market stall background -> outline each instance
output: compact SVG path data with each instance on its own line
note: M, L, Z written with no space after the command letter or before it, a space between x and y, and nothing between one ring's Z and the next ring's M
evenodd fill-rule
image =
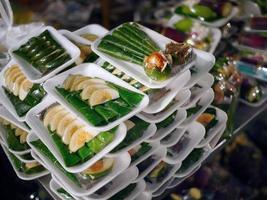
M111 28L124 22L129 21L138 21L162 33L166 33L166 22L170 19L168 7L173 7L177 2L170 1L169 3L156 1L139 3L128 1L109 2L105 1L98 2L70 1L66 2L60 1L53 2L39 1L26 1L10 2L14 4L15 21L19 23L26 23L34 21L43 21L56 27L70 30L74 30L88 24L95 23L105 24L106 27ZM236 135L250 119L255 118L266 109L266 93L264 90L265 84L261 77L256 79L243 81L241 88L241 94L239 97L240 83L238 72L232 71L231 76L227 75L226 79L230 84L229 91L225 91L224 101L231 106L222 107L227 111L230 121L228 121L228 128L222 139L222 147L224 143L223 139L231 140L234 132ZM259 159L263 160L255 174L260 177L264 176L261 164L265 167L265 162L264 153L260 153L258 147L246 140L245 136L235 139L237 144L226 147L220 159L214 159L209 166L216 172L222 170L227 174L226 169L229 168L231 175L227 175L233 178L238 192L233 192L233 198L239 199L241 197L249 199L264 198L266 194L264 181L261 183L252 183L248 180L238 180L242 177L235 168L237 163L231 163L231 159L235 160L231 154L233 152L240 155L239 150L240 146L248 146L257 151ZM242 17L236 17L222 28L222 38L215 52L217 62L214 68L212 69L213 75L218 76L218 85L220 82L220 73L224 73L224 67L228 67L237 66L241 70L248 72L248 67L243 65L249 59L242 59L249 57L247 53L233 48L232 44L236 43L237 39L240 35L245 25ZM193 187L199 187L203 192L201 195L203 199L226 198L228 194L222 194L221 198L215 195L222 190L227 190L223 187L218 189L208 187L215 183L209 183L202 184L191 181L184 183L185 187L181 186L171 191L186 198L186 195L193 199L198 199L199 190L192 190L188 192L188 188ZM14 199L25 199L25 195L33 199L35 195L42 199L51 197L37 192L39 187L33 183L17 181L22 187L23 195ZM253 137L254 127L264 127L255 132L261 132L264 138L265 122L261 120L260 124L251 125L252 129L248 132L250 137L262 149L262 145L255 141L255 137ZM237 104L240 109L248 112L243 112L247 119L241 119L239 124L239 118L238 114L242 112L235 112ZM208 179L209 175L205 175L205 170L210 172L205 165L196 176L196 181L198 176L205 177ZM266 9L263 2L261 9L251 10L257 15L259 11L265 13ZM226 103L221 101L220 96L215 97L215 106ZM4 164L3 174L10 174L10 167ZM254 108L247 108L243 103L237 103L239 98L244 98L240 102L244 102L248 105ZM263 61L266 62L263 51L254 56L262 56ZM167 191L160 198L170 198ZM14 187L14 177L11 177L12 182L8 188ZM220 165L224 168L218 167L217 160L222 160ZM30 187L26 195L25 192L26 184ZM7 190L7 194L8 198L13 193ZM255 98L254 93L258 94L260 89L260 96ZM180 198L172 194L171 198L178 199ZM257 39L264 42L264 38L255 38ZM251 195L247 195L248 191L253 191ZM240 6L246 5L243 1ZM55 12L60 9L64 12ZM249 160L243 163L253 162ZM30 3L32 8L27 7ZM216 84L214 89L216 95ZM221 168L215 171L214 168ZM181 32L178 36L182 37Z

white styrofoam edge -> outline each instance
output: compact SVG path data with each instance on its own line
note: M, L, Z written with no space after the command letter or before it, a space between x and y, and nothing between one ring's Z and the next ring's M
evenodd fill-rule
M165 147L169 147L175 145L180 139L183 135L186 130L187 127L179 128L178 126L172 133L168 135L164 138L160 141L160 144ZM170 136L170 138L166 139L165 138L168 137Z
M117 129L115 133L115 137L111 143L109 144L92 158L86 161L85 162L72 167L67 167L64 161L60 152L52 140L50 136L50 134L48 130L43 124L40 119L39 120L38 114L46 108L55 103L54 99L49 97L46 97L42 103L35 107L32 111L27 114L26 119L27 123L31 126L35 133L42 141L51 151L52 153L67 172L76 173L83 171L107 154L113 149L125 138L126 134L126 127L124 123L121 123Z
M171 82L173 81L173 79L181 75L181 72L176 74L175 76L171 77L167 80L161 82L152 80L147 76L143 69L139 68L143 66L141 66L125 61L114 58L111 56L98 50L97 48L102 39L103 38L98 38L92 45L92 50L103 59L107 61L118 68L120 70L132 77L144 85L150 88L162 88L166 86ZM151 38L157 38L155 41L159 47L163 48L167 43L174 42L174 41L150 29L139 24L138 24L144 32L148 34ZM195 60L193 60L185 65L183 70L181 71L184 71L188 69L195 64ZM114 30L123 25L119 25L121 26L116 27L107 33L106 35L111 34ZM200 50L193 49L194 53L200 52Z
M166 109L161 111L160 113L150 114L142 112L136 115L147 122L152 123L157 123L165 119L170 115L182 105L190 98L191 93L189 89L185 89L187 90L181 90L174 98L175 101L177 101L175 104L170 107Z
M193 150L199 143L203 138L205 134L205 130L204 126L197 122L193 122L187 129L184 133L188 130L188 134L187 137L189 138L189 142L188 143L176 156L172 157L167 155L165 158L165 160L167 163L174 164L178 162L182 162ZM179 141L178 142L179 144Z
M157 130L157 128L155 124L150 124L146 130L144 131L143 136L139 138L129 145L124 148L123 148L120 150L113 153L114 152L110 152L109 155L110 156L116 156L121 153L124 152L126 152L133 148L133 147L138 145L155 134ZM126 132L126 136L127 138L127 134Z
M27 141L36 155L42 160L49 169L49 171L57 177L62 184L64 188L66 188L68 192L69 192L75 196L82 197L80 196L85 196L89 195L93 193L105 185L116 177L128 167L130 163L130 156L128 153L124 153L120 155L121 156L115 158L115 162L112 171L105 177L104 177L100 180L94 183L90 189L81 188L77 186L71 181L57 168L52 164L50 160L40 153L30 142L33 141L37 140L38 138L35 134L31 133L27 138Z
M153 136L145 141L151 142L155 141L159 141L163 138L170 134L173 130L182 124L186 118L186 111L183 109L178 109L176 115L175 120L170 125L165 128L158 129L154 136Z
M56 76L50 79L44 84L44 88L48 93L48 94L53 96L58 102L72 113L76 115L79 119L83 121L92 129L99 131L106 131L113 128L141 111L148 105L149 101L148 96L138 90L122 80L114 76L111 76L110 73L103 69L99 66L95 64L91 63L84 63ZM117 85L121 86L131 91L144 95L142 100L137 107L133 109L130 113L106 125L97 127L89 123L81 113L80 113L70 104L56 91L55 87L63 84L64 80L71 74L82 74L86 76L97 77L113 83Z
M36 179L46 175L50 173L48 170L44 170L44 171L37 174L28 175L18 171L15 166L11 158L10 158L8 150L1 144L2 148L4 151L13 169L18 177L19 178L23 180L28 181Z
M216 107L210 106L216 109L216 117L218 121L216 125L209 131L209 135L200 142L197 146L198 148L206 146L217 134L219 134L221 129L226 125L228 118L227 114L222 110Z
M75 62L75 60L79 57L80 53L80 52L79 48L72 43L57 31L57 30L50 26L46 26L36 30L36 31L32 32L26 37L20 41L17 45L9 49L9 53L14 60L19 64L19 66L29 80L35 83L41 83L50 78ZM67 62L48 73L44 75L23 59L13 53L13 51L18 49L21 45L25 44L30 39L33 37L40 35L43 31L48 30L51 34L54 39L66 50L69 55L70 55L71 59L67 61Z

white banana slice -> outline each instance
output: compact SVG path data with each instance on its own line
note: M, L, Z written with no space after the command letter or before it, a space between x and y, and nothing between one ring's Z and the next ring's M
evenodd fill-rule
M58 134L58 135L63 136L65 128L68 124L75 120L75 117L70 113L69 113L63 117L59 122L56 129Z
M77 91L85 89L87 86L92 85L106 85L105 81L104 81L100 79L89 79L85 80L81 82L78 84L77 85L75 89Z
M76 132L78 129L83 127L82 123L80 123L77 119L73 121L66 126L63 134L62 139L63 143L67 145L70 143L70 140L74 132Z
M73 83L76 78L80 76L81 75L71 75L64 81L63 86L64 84L64 89L69 90Z
M118 91L114 89L109 88L107 89L101 89L94 91L90 97L89 102L90 106L94 106L105 103L105 102L115 99L119 98L119 94Z
M61 110L55 114L50 123L50 129L51 131L55 131L58 125L58 124L63 117L68 114L68 110L67 112L64 108L64 110Z
M110 88L107 85L103 84L97 84L93 85L89 85L83 89L80 95L82 100L86 100L90 99L90 98L94 91L95 92L97 90L101 89L105 89Z
M84 127L82 128L81 128L74 132L74 133L71 138L69 146L69 149L71 153L75 152L84 146L86 142L90 141L93 137L88 130Z
M16 78L13 89L13 94L16 96L20 95L19 94L19 90L21 85L24 80L26 80L25 76L24 75L20 75L20 76Z
M34 84L29 81L30 80L25 79L21 84L19 91L19 96L20 100L21 100L23 101L26 97L31 89L33 85Z
M78 84L86 80L87 80L91 79L89 77L81 76L77 78L73 81L73 82L70 88L70 91L75 91L76 88Z
M61 105L57 105L55 106L54 106L48 109L45 114L44 117L43 122L45 127L48 127L52 120L55 114L60 111L64 109Z
M29 133L25 132L21 135L20 136L20 143L22 144L26 143L26 139L28 134Z
M36 161L33 162L29 162L25 163L25 167L28 169L30 169L36 167L40 165L41 164Z
M25 131L19 128L16 128L15 132L15 136L19 136L22 135Z
M5 77L5 84L7 88L9 88L10 91L13 91L14 83L16 79L19 76L23 75L19 69L17 69L10 71Z

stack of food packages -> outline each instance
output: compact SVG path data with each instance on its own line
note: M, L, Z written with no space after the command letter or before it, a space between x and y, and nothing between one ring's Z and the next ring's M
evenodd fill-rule
M74 32L64 30L58 31L51 27L45 26L29 35L18 44L9 50L12 59L2 71L0 81L0 99L2 106L0 110L1 127L1 141L8 157L19 177L25 179L33 179L51 173L52 177L50 188L62 199L150 199L161 194L168 188L173 187L192 174L210 154L224 131L228 116L217 107L210 106L214 98L214 93L211 87L215 79L209 73L215 62L214 56L210 53L195 49L186 43L178 43L137 23L124 23L110 32L98 25L89 25Z

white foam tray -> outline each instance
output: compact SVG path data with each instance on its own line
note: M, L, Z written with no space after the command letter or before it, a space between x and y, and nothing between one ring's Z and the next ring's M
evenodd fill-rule
M211 74L207 74L205 75L190 88L191 95L189 100L180 107L187 109L186 108L192 107L191 106L193 105L199 100L203 93L204 93L212 86L214 79L212 75ZM201 88L197 88L194 86L198 85L202 87Z
M1 144L2 148L4 151L9 161L10 162L13 169L18 177L19 178L23 180L28 181L36 179L46 175L49 174L49 171L47 170L44 171L36 174L26 174L17 170L15 166L15 165L10 157L8 150L5 146Z
M139 138L129 145L125 147L120 150L113 153L114 152L109 153L109 156L116 156L121 153L126 152L133 148L133 147L138 145L142 143L142 142L146 140L155 134L157 130L157 128L155 124L150 124L143 134L143 136ZM127 137L127 132L126 135Z
M226 123L218 132L214 138L209 142L209 144L213 149L216 148L217 143L219 142L226 128Z
M232 10L232 11L228 17L219 19L212 22L210 22L202 21L198 19L192 18L193 19L199 22L200 23L201 23L210 27L216 27L216 28L220 27L224 25L234 17L236 16L238 12L238 9L235 5ZM176 13L175 15L177 15Z
M186 111L183 109L178 109L176 115L175 120L170 125L165 128L158 129L154 136L153 136L147 140L148 142L159 141L163 138L169 134L176 128L181 124L183 123L183 122L186 118Z
M216 125L212 128L211 128L207 134L209 135L207 137L202 139L201 141L197 146L197 147L201 147L206 146L219 132L220 134L220 130L226 125L227 121L228 118L226 113L222 110L216 107L212 106L209 106L216 109L216 118L218 121Z
M189 141L187 145L183 147L180 152L176 152L178 153L174 156L173 157L168 155L166 156L165 161L171 164L174 164L178 162L182 162L192 151L199 143L203 138L205 134L205 128L200 123L196 122L192 122L187 128L182 137L186 137ZM177 142L179 143L181 139L180 137L180 140Z
M63 70L75 62L75 60L79 57L80 53L80 52L79 48L72 43L58 32L57 30L50 26L46 26L39 29L35 31L30 33L27 37L20 41L16 46L12 47L9 51L9 53L12 57L19 65L21 69L30 81L37 83L41 83ZM51 34L51 35L67 52L70 55L71 59L62 65L57 67L57 68L44 75L36 69L29 63L20 57L14 54L13 51L17 50L19 47L28 42L28 40L32 38L33 37L38 36L46 30L48 30Z
M222 34L219 28L211 27L206 26L208 25L203 25L209 28L209 31L212 36L212 41L210 45L210 47L208 51L208 52L212 53L214 52L216 48L219 43L222 36ZM176 14L172 16L167 23L167 26L171 27L175 29L174 24L179 21L185 18L185 17L178 15L177 16ZM195 21L195 23L199 23L200 22L196 22L198 21L192 18L193 21ZM197 61L196 63L198 63Z
M83 41L83 43L90 45L92 44L92 42L87 40L87 39L80 37L81 35L86 34L94 34L100 37L102 37L109 32L108 31L108 30L102 26L97 24L91 24L74 31L73 33L81 38L81 41Z
M205 147L203 147L204 151L203 155L202 156L198 161L193 164L187 169L184 172L180 173L176 172L174 175L174 177L181 178L185 177L192 173L197 166L201 165L202 162L209 156L212 151L211 147L208 145Z
M78 116L78 118L85 122L92 129L99 131L105 131L111 129L138 113L142 110L148 105L149 101L148 96L131 86L122 80L114 76L111 76L110 73L103 69L99 66L95 64L91 63L84 63L76 67L54 77L48 80L44 85L44 89L51 95L61 104L67 109L74 114ZM144 95L142 100L137 107L133 109L130 113L106 125L97 127L87 121L83 115L79 112L70 104L56 91L55 87L62 86L64 81L68 76L74 74L81 74L85 76L92 77L96 77L110 82L123 87L131 91L139 93Z
M206 109L212 102L214 98L214 93L212 88L209 89L201 95L200 100L199 98L199 102L197 101L196 103L198 102L198 104L202 106L202 108L197 112L189 117L187 117L181 125L182 126L186 126L197 119ZM190 107L194 107L196 104L194 104Z
M0 117L1 117L6 120L10 122L23 130L27 132L31 131L26 126L26 125L16 119L7 109L2 106L0 106ZM29 153L30 153L30 149L29 149L22 151L15 151L9 148L8 147L7 139L3 133L6 131L0 127L0 132L2 132L1 135L1 139L3 140L3 144L7 147L10 152L17 155L23 155Z
M152 184L148 182L146 182L147 187L146 188L147 191L152 192L152 193L156 191L165 183L172 177L173 177L176 171L181 167L181 163L176 163L176 165L173 165L166 177L165 176L161 182L153 183Z
M134 182L138 182L139 181L149 174L153 168L157 166L161 160L165 157L167 152L166 148L162 147L161 147L157 149L153 154L149 156L149 157L153 156L151 157L155 158L153 162L148 168L141 173L140 174L140 171L138 176ZM143 161L145 161L144 159Z
M180 128L178 127L175 129L168 135L161 140L160 139L160 144L165 147L169 147L172 146L178 142L183 135L187 127Z
M35 161L35 160L33 157L31 160L27 160L22 157L24 155L18 155L14 154L20 161L26 163L30 163ZM28 153L28 154L32 154L30 153L32 152Z
M112 180L120 174L129 166L130 162L130 156L128 153L124 153L120 155L121 156L115 158L114 165L112 170L109 174L98 181L95 182L91 187L86 189L86 188L79 187L71 181L57 168L54 165L48 158L38 151L30 142L33 141L38 140L38 138L35 134L31 133L27 138L27 141L31 147L32 149L37 155L45 164L47 166L49 171L57 177L62 184L64 188L65 188L72 194L79 197L84 196L86 196L92 194L99 189Z
M135 200L151 200L152 198L152 194L149 192L145 191L141 193Z
M187 70L180 76L175 79L163 89L167 91L168 91L165 95L160 98L156 99L157 100L150 101L149 105L145 108L143 110L144 113L150 113L148 114L156 113L160 112L165 109L168 104L173 100L178 93L178 92L182 90L182 89L185 85L190 79L191 75L189 70Z
M3 88L4 85L5 87L5 79L4 74L8 68L10 68L12 65L17 64L14 60L11 60L4 68L1 72L0 75L0 102L4 105L13 116L20 121L25 121L26 115L20 117L17 113L14 106L11 102L7 95L6 94Z
M164 81L155 81L149 78L146 74L144 70L143 66L142 66L125 61L118 59L115 58L107 54L102 52L97 49L98 46L101 41L101 38L97 40L92 44L92 50L103 59L107 61L118 68L120 70L132 77L144 85L150 88L162 88L166 86L179 76L181 76L183 71L185 71L195 64L195 60L194 60L186 65L185 65L183 70L172 77ZM159 49L164 49L166 44L167 44L174 41L154 31L139 24L140 28L151 38L153 39L156 44L161 48ZM194 53L198 56L198 53L203 51L193 49ZM106 34L106 35L110 34L119 27L116 27Z
M173 180L175 178L172 177L162 185L159 189L152 193L152 197L155 198L153 197L157 197L163 194L166 190L168 186Z
M195 167L192 172L185 177L181 178L175 178L171 181L173 182L170 182L167 188L168 189L174 188L175 187L182 183L184 180L191 176L197 171L198 171L201 166L202 165L199 165Z
M60 186L60 182L59 184L58 182L54 176L52 174L52 177L49 183L49 186L51 190L59 199L64 200L68 200L67 198L63 198L57 191L58 189L62 188L66 191L63 187ZM81 200L80 198L76 197L74 197L70 194L75 200Z
M121 174L111 181L111 186L106 189L104 193L100 195L96 194L95 193L87 197L82 197L82 199L87 200L104 200L108 199L123 189L135 180L135 179L138 175L138 169L135 167L131 167L126 170Z
M151 142L153 143L148 143L150 144L152 148L147 152L133 162L131 162L130 167L138 165L140 163L146 159L153 154L161 147L159 142Z
M118 127L115 133L115 136L112 142L109 144L101 151L92 158L83 163L71 167L67 167L57 147L54 143L50 135L49 131L43 124L43 123L39 117L39 114L48 107L57 102L52 98L48 96L44 99L42 103L35 107L32 111L27 114L26 120L27 122L32 128L35 133L42 141L51 151L52 153L64 168L68 171L72 173L77 173L83 171L107 154L114 148L125 138L126 134L126 127L124 123L121 123Z
M178 93L174 98L175 103L171 106L157 113L151 114L150 114L143 112L137 114L137 116L146 121L152 123L157 123L168 117L170 115L182 105L190 98L191 92L187 89L188 90L183 90Z

